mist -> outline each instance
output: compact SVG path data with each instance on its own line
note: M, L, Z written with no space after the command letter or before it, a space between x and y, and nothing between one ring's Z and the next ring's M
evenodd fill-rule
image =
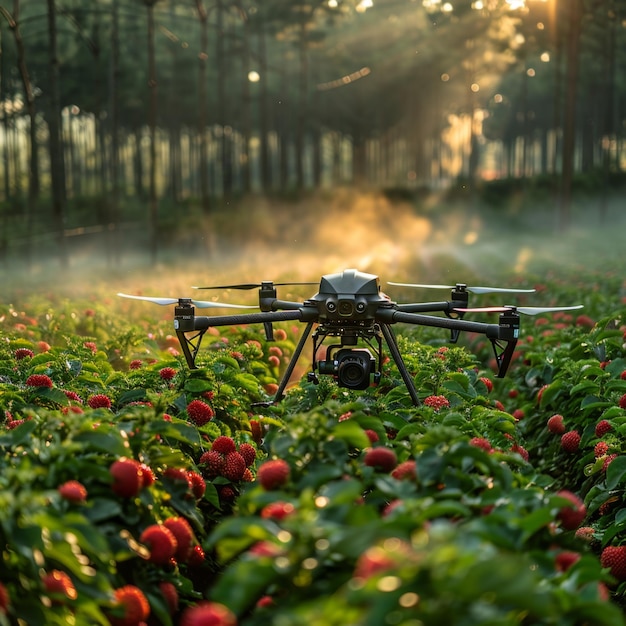
M565 279L591 272L623 271L622 236L625 215L619 196L610 201L603 224L598 223L597 199L580 197L575 205L570 229L558 234L550 205L523 208L513 203L503 208L488 207L471 201L443 202L435 193L418 201L380 192L346 189L312 195L298 201L251 198L219 208L207 226L200 216L164 234L156 265L151 263L143 231L120 235L118 259L111 261L103 235L71 240L69 268L61 270L53 248L27 262L17 257L6 260L3 266L5 299L19 301L35 293L61 297L102 297L122 292L172 297L199 296L191 285L214 285L266 280L317 282L322 275L352 268L378 275L386 292L386 281L433 283L499 284L503 281L531 285L549 276ZM256 297L256 292L210 292L215 299L251 303ZM306 297L316 291L314 287L295 287L281 292L280 297Z

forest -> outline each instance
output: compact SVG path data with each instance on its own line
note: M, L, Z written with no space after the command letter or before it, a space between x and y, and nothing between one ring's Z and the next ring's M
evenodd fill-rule
M626 107L626 4L616 0L192 0L16 0L0 3L0 254L3 261L47 248L66 265L70 240L103 233L111 249L139 231L155 260L161 238L173 219L208 221L236 199L319 192L343 187L393 189L414 195L461 188L475 193L486 187L540 185L553 195L560 230L568 228L573 191L578 183L605 193L622 180Z

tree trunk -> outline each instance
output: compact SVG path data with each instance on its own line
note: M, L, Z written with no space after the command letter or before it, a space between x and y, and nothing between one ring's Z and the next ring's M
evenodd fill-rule
M207 79L208 47L208 15L202 0L196 0L196 4L200 26L200 51L198 57L198 122L200 185L201 206L204 215L208 216L211 209L211 204L209 188L208 155L207 126L208 91Z
M298 189L302 190L305 185L304 163L305 141L305 135L308 110L308 63L307 40L306 21L303 19L300 25L299 50L299 70L298 93L298 104L296 116L295 145L296 184Z
M233 182L233 174L231 150L232 134L227 126L226 113L227 108L226 93L227 59L225 49L225 25L224 20L225 10L223 0L217 0L216 6L217 12L216 62L218 75L217 80L218 115L219 119L218 122L221 128L221 149L222 183L223 192L225 196L230 196L232 192Z
M259 34L258 50L260 74L259 83L260 98L259 107L260 158L262 187L265 192L273 188L272 172L269 143L269 110L268 69L266 42L266 34L262 25Z
M149 178L149 209L150 247L151 263L156 264L158 251L158 205L156 181L156 132L158 100L155 49L155 35L154 8L155 0L151 0L147 3L148 25L148 84L150 93L148 118L150 139Z
M57 37L55 0L47 0L48 12L49 56L49 77L50 111L48 122L49 132L49 145L52 191L53 220L56 231L59 260L63 268L68 267L68 259L65 238L65 206L66 202L65 171L61 132L61 114L59 84L59 62L57 54Z
M118 87L120 78L119 21L119 0L112 0L111 51L110 84L109 92L110 96L110 133L111 141L110 164L111 188L108 200L107 215L106 257L108 263L119 264L119 239L116 231L119 227L120 182L119 177L120 173L119 112Z
M582 26L583 0L568 0L567 6L568 16L568 29L566 43L566 56L567 62L563 124L563 160L558 211L558 228L561 233L569 228L571 221L572 186L574 170L574 160L576 145L576 106L580 58L580 41Z

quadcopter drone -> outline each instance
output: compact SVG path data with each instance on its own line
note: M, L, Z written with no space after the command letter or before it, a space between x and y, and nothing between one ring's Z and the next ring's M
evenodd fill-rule
M322 276L317 294L301 302L278 300L276 287L286 285L309 285L318 283L276 283L269 281L254 283L194 288L199 289L259 289L259 306L200 301L189 298L156 298L118 293L123 297L148 301L161 305L174 304L174 328L189 368L196 369L195 361L203 336L210 327L263 323L268 342L273 340L273 322L298 321L307 324L275 393L273 404L280 401L308 339L312 332L313 350L312 368L308 375L309 382L318 383L320 375L331 375L340 387L356 390L363 390L380 381L382 373L384 341L415 406L420 404L418 392L403 360L392 326L396 323L443 328L451 331L451 342L456 342L461 332L484 334L492 344L497 365L497 376L504 378L519 336L520 313L532 315L556 311L579 309L582 305L563 307L518 307L510 305L500 307L468 308L469 293L532 293L535 289L519 289L472 287L462 283L454 285L427 285L407 283L388 283L401 287L451 289L450 301L397 304L381 290L378 276L349 269L341 272ZM211 316L196 316L195 308L217 308L260 309L261 312ZM498 323L482 323L462 319L467 312L499 312ZM318 360L317 354L322 354L326 357ZM443 313L446 317L432 314Z

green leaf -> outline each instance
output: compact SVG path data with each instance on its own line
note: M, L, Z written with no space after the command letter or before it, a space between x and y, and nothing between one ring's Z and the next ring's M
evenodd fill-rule
M212 390L214 386L211 382L205 379L191 378L186 380L184 386L185 391L196 394L200 394L206 391Z
M562 379L558 379L551 383L543 390L540 404L542 408L551 405L558 397L565 387L565 383Z
M623 480L626 473L626 455L615 457L608 467L606 474L606 486L607 490L615 489Z
M74 440L96 450L104 452L116 456L124 456L128 454L128 447L126 442L119 433L113 432L101 432L97 431L93 432L88 431L77 434L74 438Z
M585 380L573 386L570 390L570 396L580 393L588 394L597 392L600 390L600 386L598 382L591 380Z
M133 402L143 401L146 400L146 390L142 388L130 390L122 394L118 399L118 404L120 405L127 404Z
M332 435L335 437L344 441L349 445L355 448L362 449L368 447L371 443L367 435L358 423L350 419L348 419L337 423L332 430Z
M225 355L216 358L216 363L219 363L225 365L233 370L240 371L240 364L235 358Z
M69 400L67 397L60 389L54 388L39 387L35 390L34 395L36 397L48 400L53 402L61 406L69 406Z

